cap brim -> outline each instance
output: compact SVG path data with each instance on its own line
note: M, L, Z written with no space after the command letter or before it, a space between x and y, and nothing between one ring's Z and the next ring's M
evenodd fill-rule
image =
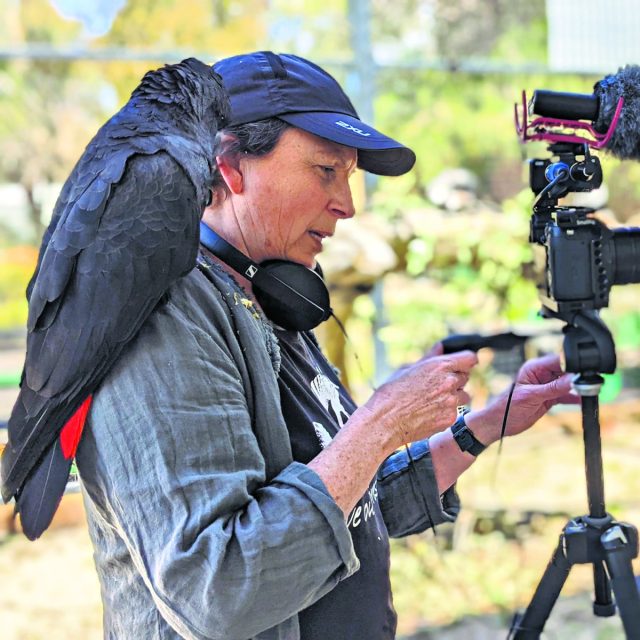
M414 152L397 141L385 135L358 119L343 113L321 112L297 112L293 113L278 114L277 117L294 126L318 136L346 146L358 149L358 166L365 170L378 175L395 176L401 175L409 171L414 165L416 157Z

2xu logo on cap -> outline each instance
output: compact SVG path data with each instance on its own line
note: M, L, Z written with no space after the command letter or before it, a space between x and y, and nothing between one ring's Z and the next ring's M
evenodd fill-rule
M370 136L371 134L353 126L343 121L339 120L335 122L335 124L348 130L357 133L358 135L365 136Z

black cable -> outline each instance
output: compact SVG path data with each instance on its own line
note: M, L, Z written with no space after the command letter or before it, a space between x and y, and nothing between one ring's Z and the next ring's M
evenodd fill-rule
M503 442L506 430L507 421L511 403L513 394L516 386L515 380L511 385L509 392L502 423L499 444L498 453L498 457L500 456Z
M537 196L534 201L533 205L534 209L538 203L543 199L545 195L553 189L557 184L566 180L570 175L568 168L567 170L560 170L557 176L544 187Z
M503 417L496 461L493 472L492 486L495 488L497 479L498 467L498 463L500 459L502 451L502 447L506 431L507 422L511 403L514 391L517 384L515 380L511 385L508 396Z
M333 318L345 339L345 342L350 348L361 375L373 392L377 391L377 387L372 379L365 373L364 368L357 352L341 320L337 317L332 310L329 316Z
M415 461L411 453L410 447L410 443L405 443L404 447L407 454L409 463L408 467L411 480L413 485L414 477L417 481L418 487L418 492L421 496L425 514L428 520L428 524L427 529L432 529L434 537L437 537L437 533L435 524L428 506L427 492L425 489L422 478L418 471ZM432 455L430 451L428 455Z
M407 468L413 490L421 496L421 501L423 505L425 515L428 521L428 525L427 529L432 529L435 538L437 536L436 527L428 505L427 494L425 487L410 449L410 443L405 443L404 446L407 456L408 463ZM352 348L352 352L362 375L368 380L368 384L375 393L376 387L371 379L365 373L355 348ZM332 310L331 315L337 324L345 339L348 344L353 347L353 344L343 324Z

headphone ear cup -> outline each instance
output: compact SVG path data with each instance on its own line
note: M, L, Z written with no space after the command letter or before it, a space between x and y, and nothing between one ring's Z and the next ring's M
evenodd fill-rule
M281 260L269 260L258 265L201 221L200 226L200 242L212 253L240 274L246 277L251 281L253 293L265 314L271 321L288 330L299 331L311 330L331 316L329 293L320 274L297 263Z
M253 281L253 293L268 318L278 325L288 330L304 331L311 330L330 317L331 312L329 292L322 278L314 271L296 263L280 260L269 260L260 264L260 268L269 276L268 281Z

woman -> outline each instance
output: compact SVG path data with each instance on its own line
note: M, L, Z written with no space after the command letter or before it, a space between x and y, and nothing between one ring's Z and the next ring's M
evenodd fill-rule
M407 535L455 518L460 505L452 485L482 449L498 438L507 397L500 397L484 409L457 419L456 407L469 402L464 387L477 360L472 352L441 356L438 350L402 371L357 409L297 312L307 302L307 285L316 287L315 259L338 222L355 215L348 178L357 167L387 176L408 172L416 158L410 150L361 122L346 95L332 77L308 60L262 52L225 59L216 65L232 101L231 123L218 137L217 174L210 206L204 211L200 265L172 288L166 302L157 309L95 396L90 420L77 454L105 608L105 636L116 638L165 638L387 640L395 637L396 616L391 602L388 537ZM507 435L515 435L532 425L553 403L569 400L570 384L554 356L527 363L520 372L509 414ZM258 282L273 260L292 262L303 283L287 310L288 285L273 292Z

